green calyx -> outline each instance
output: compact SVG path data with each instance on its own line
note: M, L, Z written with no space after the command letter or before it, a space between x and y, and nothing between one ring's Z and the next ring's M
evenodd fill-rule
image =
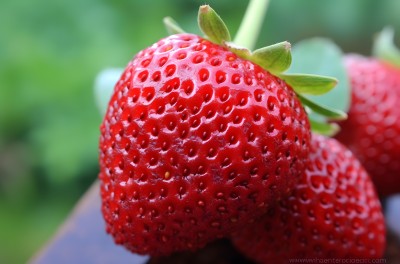
M220 17L210 6L206 5L202 5L199 9L198 16L198 23L201 30L207 37L211 41L220 45L231 40L230 34L228 28Z
M373 55L378 58L391 64L395 66L400 67L400 51L396 46L394 43L394 32L393 28L389 27L385 27L382 31L378 33L375 39L373 47Z
M251 51L249 48L238 45L231 41L231 36L228 29L223 21L217 13L209 5L204 5L199 8L198 19L199 27L203 33L205 38L213 42L226 48L240 57L253 62L271 73L282 79L293 88L305 108L312 111L313 115L309 115L311 125L314 132L327 135L332 135L338 131L338 126L325 120L341 120L347 117L344 112L321 105L311 99L306 95L319 95L327 93L336 86L337 80L331 77L311 74L289 74L284 72L290 67L292 61L291 48L291 44L286 41ZM170 34L183 33L183 31L172 18L165 18L164 22ZM263 3L263 7L266 8L265 0L252 0L247 11L248 12L255 12L257 4ZM234 39L244 39L243 34L246 30L242 25L239 32L242 35ZM250 19L250 15L246 13L245 18ZM252 44L255 41L247 41ZM247 20L242 22L248 24Z

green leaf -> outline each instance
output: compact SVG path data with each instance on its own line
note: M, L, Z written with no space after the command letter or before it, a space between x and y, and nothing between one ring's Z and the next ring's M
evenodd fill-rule
M177 34L185 33L185 32L178 24L175 20L170 17L165 17L163 20L163 22L167 30L167 31L170 35Z
M229 42L231 39L229 31L225 24L218 14L208 5L203 5L199 7L198 18L198 23L201 30L209 39L211 41L217 44L222 44L225 42Z
M319 95L327 93L335 87L337 83L337 79L330 77L317 75L307 74L280 74L278 76L287 82L297 93L304 94Z
M342 120L347 118L347 114L339 110L334 109L327 106L325 106L321 105L306 97L300 94L297 95L303 104L308 107L313 111L329 119L330 120Z
M398 67L400 67L400 50L395 46L394 41L394 32L393 28L389 27L386 27L379 33L375 39L373 47L373 54L374 56L387 62Z
M105 114L114 89L115 85L119 79L124 69L116 68L108 68L110 69L105 69L98 74L95 80L94 88L95 100L101 115L103 116Z
M331 108L338 109L344 112L347 112L349 108L351 95L349 81L343 61L343 54L339 47L335 43L328 39L322 38L311 38L313 39L304 40L292 46L292 58L293 58L291 66L287 72L292 73L304 72L327 76L331 76L337 79L338 83L336 87L327 93L319 96L311 96L307 97Z
M340 129L340 128L337 124L333 123L320 122L310 118L310 123L312 131L319 134L327 136L334 136Z
M288 69L290 65L292 60L291 53L291 45L288 41L283 42L272 45L259 49L255 50L251 55L250 60L257 64L263 68L273 73L278 73L283 72Z

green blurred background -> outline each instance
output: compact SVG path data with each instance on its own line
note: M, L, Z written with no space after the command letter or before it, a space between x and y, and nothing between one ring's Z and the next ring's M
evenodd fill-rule
M1 0L0 5L0 263L24 263L47 241L66 217L75 203L97 176L97 155L98 129L101 119L93 98L93 84L97 73L106 67L123 67L141 49L167 35L161 22L163 17L169 15L175 18L187 31L197 33L196 18L198 6L205 3L211 4L225 20L232 33L236 32L248 1L216 0L205 1L173 0L143 1L131 0L88 0L84 1L40 0ZM400 37L400 1L396 0L272 0L258 46L285 40L295 43L302 39L315 36L331 37L346 52L369 54L372 43L372 36L386 25L392 25Z

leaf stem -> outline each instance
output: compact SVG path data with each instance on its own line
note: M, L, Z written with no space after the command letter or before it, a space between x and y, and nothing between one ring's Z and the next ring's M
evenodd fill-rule
M270 0L250 0L250 1L245 14L238 31L234 40L234 44L245 47L251 50L253 50L257 41L268 5Z

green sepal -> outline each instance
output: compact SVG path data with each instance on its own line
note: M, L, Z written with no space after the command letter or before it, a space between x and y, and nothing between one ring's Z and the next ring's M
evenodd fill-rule
M340 129L339 125L338 125L335 123L330 123L317 121L311 118L309 118L310 123L312 131L318 134L324 135L327 136L334 136Z
M241 58L249 60L251 57L251 52L249 49L239 46L232 42L224 42L224 46Z
M165 26L167 31L169 35L178 34L185 33L185 32L179 25L175 20L170 17L165 17L163 20L163 22Z
M223 21L217 13L208 5L203 5L199 7L198 18L198 23L201 30L206 36L209 40L217 44L221 45L225 42L231 41L230 33L227 27Z
M324 94L328 92L334 88L338 82L336 78L318 75L308 74L279 74L278 76L291 86L295 91L296 93L301 94L319 95Z
M386 27L376 36L373 47L373 54L374 56L395 66L400 67L400 50L395 46L394 41L394 32L393 28L389 27Z
M319 114L325 117L330 120L343 120L347 118L347 114L342 111L330 108L331 107L324 106L319 104L300 94L297 94L298 97L303 104L304 105L308 107L314 112Z
M286 71L290 66L292 61L291 50L291 44L286 41L279 43L262 48L255 50L251 55L250 60L272 73L280 73Z
M260 66L264 69L274 74L277 74L283 72L289 68L292 60L291 53L291 44L286 41L258 49L253 52L246 48L239 46L232 42L224 42L224 46L228 48L232 52L244 59L247 59Z

